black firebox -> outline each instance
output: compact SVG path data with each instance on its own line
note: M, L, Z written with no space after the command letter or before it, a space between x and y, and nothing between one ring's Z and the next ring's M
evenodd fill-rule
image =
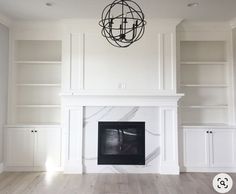
M101 165L115 164L116 165L145 165L145 122L99 122L98 125L98 164Z

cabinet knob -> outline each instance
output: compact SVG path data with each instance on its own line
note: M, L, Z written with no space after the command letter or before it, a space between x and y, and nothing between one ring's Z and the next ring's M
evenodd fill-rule
M31 130L31 134L32 133L35 131Z
M36 133L37 133L37 130L33 131Z
M208 133L209 133L209 131L205 132Z
M211 134L214 134L212 133L214 132L210 131Z

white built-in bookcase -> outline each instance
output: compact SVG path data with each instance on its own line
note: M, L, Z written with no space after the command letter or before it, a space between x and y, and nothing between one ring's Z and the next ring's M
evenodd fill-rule
M230 63L228 59L228 46L226 41L189 41L180 41L180 86L181 90L185 95L180 104L181 110L181 119L182 125L226 125L230 122L231 106L231 82L229 73Z
M11 105L11 123L16 124L36 124L43 125L60 124L60 103L60 96L59 96L61 85L61 60L62 56L61 41L53 40L15 40L14 43L13 59L14 71L13 91L14 89Z

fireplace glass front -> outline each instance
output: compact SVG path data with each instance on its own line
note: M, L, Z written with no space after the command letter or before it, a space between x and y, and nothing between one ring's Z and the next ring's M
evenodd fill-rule
M130 165L145 165L145 122L99 122L98 125L98 164L103 164Z

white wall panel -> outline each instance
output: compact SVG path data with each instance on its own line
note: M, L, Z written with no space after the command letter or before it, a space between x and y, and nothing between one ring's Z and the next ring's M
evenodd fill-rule
M114 47L107 43L104 45L103 40L100 34L86 34L85 37L85 89L91 90L110 89L119 89L119 84L125 84L127 89L155 90L158 86L158 60L159 56L158 51L158 41L157 36L146 36L141 40L140 44L134 44L129 48L123 49Z
M163 74L164 78L164 90L175 90L176 84L176 79L175 81L176 74L175 76L176 70L176 41L175 34L174 32L172 33L165 33L164 36L164 54L163 52L164 57L163 66L164 66L164 70Z
M71 59L70 68L71 84L71 88L75 89L76 90L80 90L84 89L84 34L71 34L71 43L70 41L71 47Z
M72 88L68 88L63 87L65 91L71 90L75 91L82 90L140 90L138 91L153 90L158 91L162 90L175 91L176 89L175 77L176 67L176 43L175 32L176 23L156 23L153 21L149 21L155 25L147 26L147 30L142 39L127 48L117 48L110 45L100 33L100 30L93 20L84 22L65 22L66 29L65 33L70 34L70 36L65 36L65 49L64 58L67 60L64 65L65 72L70 72L71 85L67 83L69 81L64 79L64 86L68 87L68 85ZM163 29L159 27L163 25Z

